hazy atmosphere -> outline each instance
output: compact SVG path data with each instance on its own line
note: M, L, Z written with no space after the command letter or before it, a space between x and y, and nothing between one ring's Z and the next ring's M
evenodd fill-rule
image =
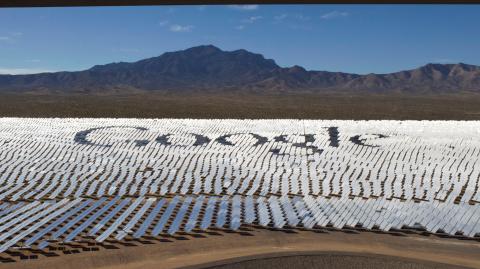
M244 49L263 54L266 58L273 59L282 67L299 65L311 70L339 71L359 74L376 73L387 73L414 68L429 63L463 63L480 65L480 43L480 5L429 5L421 6L401 5L254 5L232 6L198 6L99 7L79 8L48 8L0 9L0 73L11 74L35 73L46 71L73 71L87 69L94 65L122 61L134 61L159 55L168 51L174 51L204 44L212 44L224 50Z

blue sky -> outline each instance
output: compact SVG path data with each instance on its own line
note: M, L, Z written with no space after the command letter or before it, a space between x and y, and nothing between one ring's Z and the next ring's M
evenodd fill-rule
M167 51L174 51L204 44L212 44L226 50L245 49L259 53L285 67L297 64L312 70L342 71L356 73L385 73L414 68L431 62L442 63L454 63L461 62L480 65L480 5L245 5L241 6L155 6L131 7L45 8L0 9L0 73L33 73L41 71L82 70L98 64L122 61L134 61L159 55Z

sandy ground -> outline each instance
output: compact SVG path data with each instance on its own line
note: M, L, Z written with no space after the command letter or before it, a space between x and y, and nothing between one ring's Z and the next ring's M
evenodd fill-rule
M286 269L300 268L303 269L362 269L366 268L371 269L406 269L452 269L469 268L445 264L428 262L417 260L378 255L373 255L353 253L325 252L294 252L292 253L282 253L239 258L225 261L220 264L216 263L205 264L200 266L184 267L184 269L195 269L199 268L210 269L261 269L265 268Z
M159 93L103 96L93 95L40 95L4 94L0 93L0 116L7 117L63 117L166 118L249 118L259 119L268 118L338 119L371 120L377 119L400 120L410 119L415 120L480 120L480 94L462 95L429 95L421 96L399 95L355 95L301 94L287 95L215 94L200 93L184 94L163 94Z
M216 235L206 235L204 239L185 236L191 240L174 240L170 242L160 242L156 240L150 240L156 244L122 247L115 250L102 250L95 252L83 252L78 254L47 258L43 257L37 260L21 261L13 263L0 265L0 268L14 268L18 269L35 268L64 269L68 268L77 269L88 269L93 268L114 269L179 268L183 267L198 268L227 268L220 265L236 263L237 268L259 268L264 267L265 259L280 256L304 255L315 256L328 254L327 258L334 254L346 261L351 265L361 265L361 267L349 266L349 268L360 268L369 262L383 264L381 259L393 261L398 265L405 264L399 267L386 264L389 268L480 268L480 242L472 240L446 239L435 236L426 236L418 235L398 236L368 232L348 233L337 231L326 231L322 232L302 231L291 233L261 229L252 229L249 236L233 233L220 232ZM241 261L256 260L264 262L251 267L245 266L238 267ZM411 264L417 264L429 265L426 267L412 267ZM282 264L299 263L297 258L297 262L288 261ZM435 266L431 263L440 263L444 265ZM275 263L274 259L270 259L272 267ZM364 257L373 257L368 260ZM300 268L305 267L305 262Z

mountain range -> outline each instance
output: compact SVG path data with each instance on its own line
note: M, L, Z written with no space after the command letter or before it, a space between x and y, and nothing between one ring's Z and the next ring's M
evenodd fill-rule
M274 60L265 58L261 55L244 50L224 51L212 45L205 45L174 52L168 52L156 57L146 59L131 63L123 62L95 66L87 70L74 72L61 72L24 75L0 75L0 92L92 93L103 93L149 91L183 92L196 91L223 92L236 91L254 93L280 93L301 92L324 93L387 93L430 94L471 92L480 93L480 66L464 64L428 64L416 69L386 74L372 74L362 75L338 72L318 71L309 71L299 66L284 68L276 64Z

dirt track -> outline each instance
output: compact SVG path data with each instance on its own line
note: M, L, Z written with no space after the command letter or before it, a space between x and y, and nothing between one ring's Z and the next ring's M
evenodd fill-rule
M282 255L314 254L321 259L324 264L332 264L331 256L318 256L326 253L340 255L341 260L349 259L349 264L357 265L349 268L356 268L367 265L372 268L426 268L457 268L452 265L474 268L480 268L480 242L455 239L445 239L434 236L422 236L418 235L398 236L368 232L350 233L335 231L314 232L308 231L297 231L297 233L287 233L280 231L271 231L263 229L253 229L248 232L255 236L247 236L236 233L219 232L219 236L205 234L206 238L197 238L185 236L192 240L173 240L173 242L159 242L149 245L140 245L136 247L122 247L116 250L103 250L95 252L48 258L43 257L37 260L16 262L6 265L0 265L0 268L16 268L20 269L33 268L65 269L116 268L133 269L195 267L211 267L233 262L238 262L252 257L263 258ZM293 260L288 262L291 268L302 268L306 265ZM259 268L255 262L251 268ZM310 260L304 260L308 266ZM273 267L275 260L270 260ZM441 265L431 263L441 263L447 265ZM367 259L364 257L376 257Z
M332 269L342 269L346 268L351 269L382 269L386 268L393 269L400 269L404 268L415 269L450 269L469 268L467 267L455 266L447 264L435 263L418 260L399 258L389 256L334 252L293 252L291 253L284 253L237 258L217 263L213 263L196 266L186 267L183 269L194 269L198 268L213 269L250 269L265 268L288 269L296 268L307 269L327 268Z

